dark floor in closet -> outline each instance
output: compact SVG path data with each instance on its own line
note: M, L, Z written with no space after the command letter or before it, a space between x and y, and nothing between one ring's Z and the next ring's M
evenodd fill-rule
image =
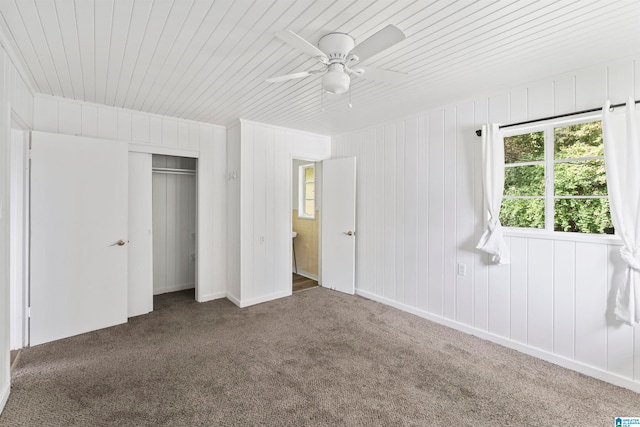
M172 292L156 295L153 296L153 306L154 310L158 310L176 304L181 304L196 303L195 296L195 289L188 289L180 291Z

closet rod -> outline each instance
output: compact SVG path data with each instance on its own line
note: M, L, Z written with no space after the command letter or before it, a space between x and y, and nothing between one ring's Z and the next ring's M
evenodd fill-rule
M195 175L197 171L190 169L180 169L172 168L152 167L152 172L162 173L167 174L188 175Z
M557 115L536 119L530 120L498 126L501 129L521 125L539 122L559 118L568 117L581 114L594 112L601 111L602 107L598 108L595 108L579 111ZM611 104L610 109L612 109L626 105L626 103L622 103L618 104L612 105ZM475 132L477 136L482 136L482 130L478 128ZM636 104L640 103L640 99L635 101Z

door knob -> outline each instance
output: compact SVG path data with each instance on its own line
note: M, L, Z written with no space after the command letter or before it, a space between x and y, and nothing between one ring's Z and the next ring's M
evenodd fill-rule
M354 234L354 232L350 231L346 232L343 233L349 236L355 235Z
M121 239L117 241L116 244L116 245L121 246L125 245L126 242L123 240Z

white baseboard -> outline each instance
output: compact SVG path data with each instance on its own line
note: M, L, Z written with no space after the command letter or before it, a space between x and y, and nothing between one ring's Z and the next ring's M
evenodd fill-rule
M306 272L306 271L298 269L297 274L310 279L318 281L318 276L314 274ZM294 273L295 273L295 271L291 271Z
M393 307L413 314L426 319L463 332L501 345L549 362L581 373L606 382L635 391L640 393L640 382L635 381L601 369L597 368L551 353L517 342L508 339L476 328L435 315L429 313L423 310L408 306L363 290L356 289L356 294L361 296Z
M290 288L289 290L277 293L267 295L259 297L246 300L242 300L238 301L238 300L234 298L232 299L230 295L226 295L229 299L241 308L243 308L261 303L266 302L285 297L292 295L292 291Z
M1 414L8 400L10 392L10 381L7 381L1 393L0 394L0 414Z
M155 293L155 289L154 291L154 295L159 295L165 293L175 292L195 288L195 282L190 282L192 283L189 283L174 285L166 287L163 291L159 293Z
M219 292L207 294L200 296L197 299L198 302L205 302L214 300L224 298L227 296L226 292L222 291L223 292Z
M228 293L226 293L226 298L239 307L242 307L240 300L240 299Z

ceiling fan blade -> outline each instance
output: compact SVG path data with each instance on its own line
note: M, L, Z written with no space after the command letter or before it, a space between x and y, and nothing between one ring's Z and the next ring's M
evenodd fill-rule
M364 71L359 77L374 81L394 84L397 83L401 83L407 80L409 74L400 72L378 69L370 67L360 67L360 69Z
M328 61L326 54L318 48L307 41L292 31L290 30L283 30L275 33L274 35L282 41L303 52L313 57L318 58L322 62Z
M349 61L353 63L363 61L385 50L398 43L406 38L405 34L398 28L394 25L390 24L354 47L349 54L350 58Z
M307 71L303 71L305 72L299 72L285 75L268 78L267 77L266 82L274 83L279 82L296 79L303 78L309 76L311 73Z

